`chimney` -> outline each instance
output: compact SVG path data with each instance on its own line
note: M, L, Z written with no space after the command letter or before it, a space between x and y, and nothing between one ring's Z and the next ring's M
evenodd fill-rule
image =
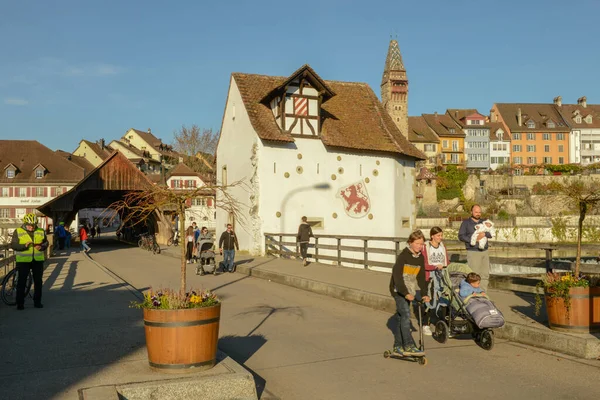
M522 115L521 108L518 108L517 117L518 126L522 126Z
M455 118L458 118L458 110L455 110Z
M577 101L577 104L582 106L584 108L588 107L587 106L587 100L586 96L582 96L584 97L580 97Z
M434 118L436 123L438 123L438 115L437 111L435 112L434 113Z
M490 109L490 118L491 122L497 122L497 117L494 112L494 109Z
M151 128L148 128L147 132L150 134L152 133L151 130Z
M559 107L563 106L562 105L562 97L560 96L558 96L554 98L554 104Z
M101 143L100 142L102 150L106 149L105 148L105 141L103 137L100 141Z

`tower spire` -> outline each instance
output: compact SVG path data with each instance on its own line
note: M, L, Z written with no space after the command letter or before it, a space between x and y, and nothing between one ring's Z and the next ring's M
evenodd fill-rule
M381 83L381 97L383 105L403 135L408 136L408 81L405 67L403 61L398 42L396 39L391 39L389 45Z

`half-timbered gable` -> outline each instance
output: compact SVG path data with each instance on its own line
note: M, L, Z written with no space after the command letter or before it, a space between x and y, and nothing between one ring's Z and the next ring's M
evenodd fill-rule
M321 120L321 104L336 95L309 65L304 65L290 76L286 81L268 94L265 99L269 104L276 122L280 129L293 135L310 136L316 137L320 136Z

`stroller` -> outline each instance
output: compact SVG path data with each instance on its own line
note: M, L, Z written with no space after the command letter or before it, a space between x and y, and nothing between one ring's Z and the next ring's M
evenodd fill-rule
M470 296L463 300L459 295L459 284L469 273L473 272L466 264L456 263L451 263L448 267L440 271L435 271L432 277L434 281L430 306L438 320L435 326L434 340L445 344L451 335L466 334L471 334L479 346L486 350L492 350L494 343L494 337L492 328L498 328L503 326L505 321L502 314L486 296Z
M196 274L201 276L206 274L204 267L212 267L212 274L217 276L217 266L215 258L216 254L214 248L214 239L203 239L198 242L198 253L199 263L196 268Z

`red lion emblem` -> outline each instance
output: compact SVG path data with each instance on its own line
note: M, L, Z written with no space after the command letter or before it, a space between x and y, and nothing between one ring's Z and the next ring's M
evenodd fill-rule
M351 217L358 218L364 217L370 211L370 200L364 182L361 181L350 185L340 190L339 195L343 202L346 213Z

